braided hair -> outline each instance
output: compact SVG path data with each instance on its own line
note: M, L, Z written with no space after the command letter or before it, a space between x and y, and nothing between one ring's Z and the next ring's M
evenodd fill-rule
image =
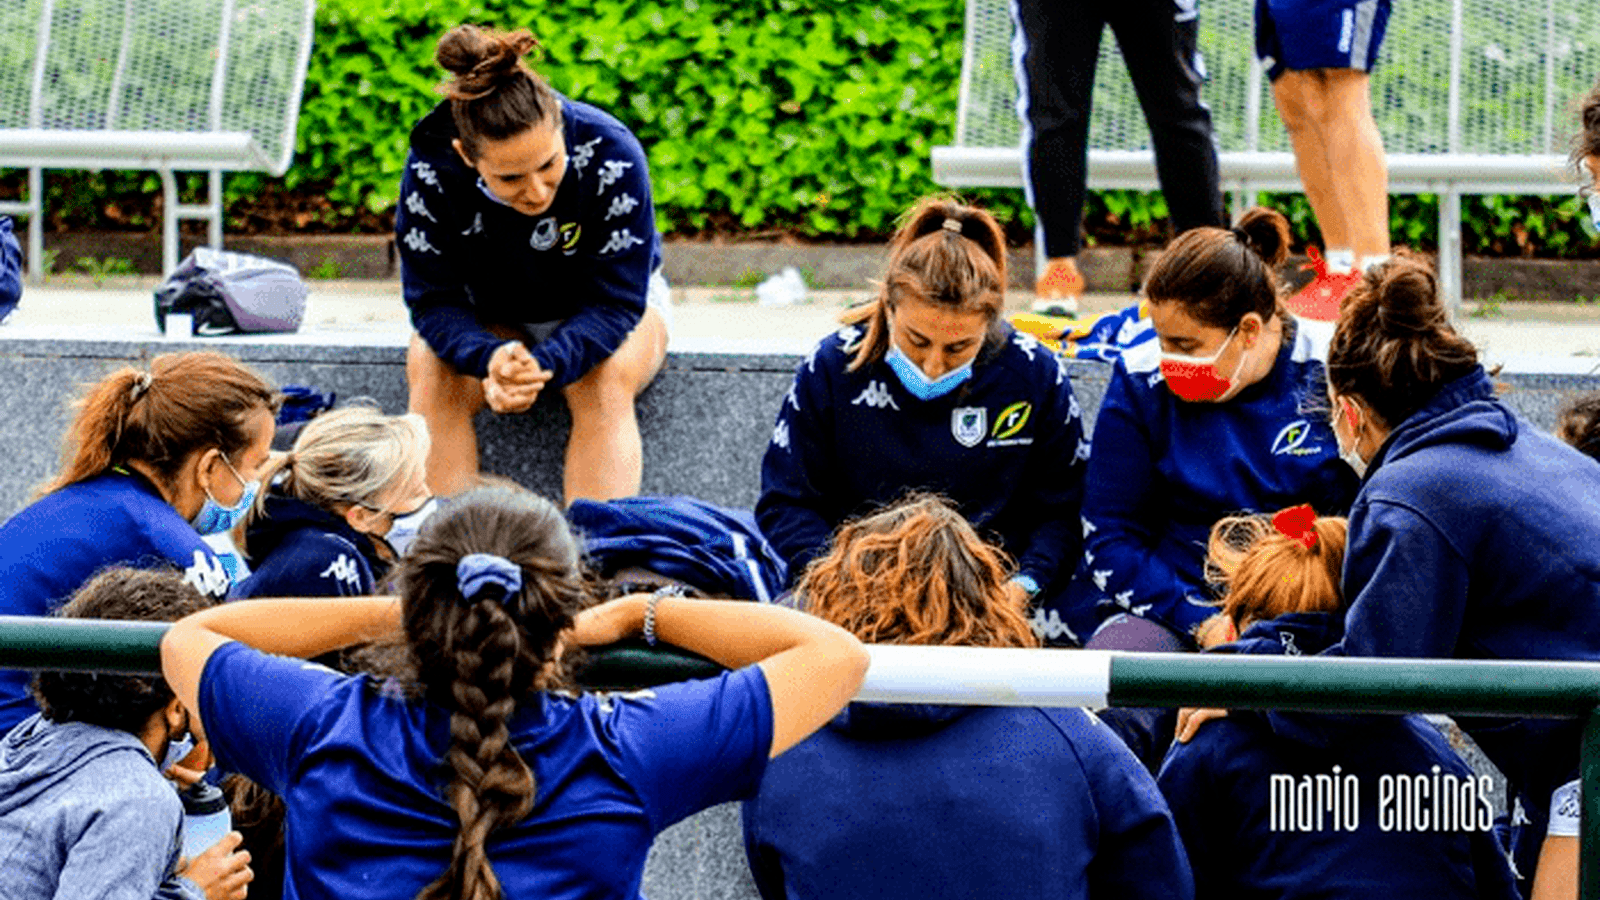
M523 819L533 807L536 785L530 768L511 743L510 723L523 696L550 685L557 676L553 661L559 639L587 598L580 578L578 548L560 512L549 501L529 493L497 488L474 490L455 499L430 518L396 572L414 683L429 700L450 711L450 743L443 760L450 777L443 793L460 821L447 871L418 895L418 900L497 900L503 892L485 852L490 834Z

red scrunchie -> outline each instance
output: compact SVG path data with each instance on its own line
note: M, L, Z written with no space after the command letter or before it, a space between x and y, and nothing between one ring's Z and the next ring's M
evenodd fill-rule
M1301 544L1309 550L1314 548L1317 538L1314 526L1316 514L1311 504L1302 504L1280 511L1272 517L1271 523L1280 533Z

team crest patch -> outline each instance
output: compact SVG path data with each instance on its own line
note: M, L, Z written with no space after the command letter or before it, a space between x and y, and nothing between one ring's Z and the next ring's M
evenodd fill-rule
M538 222L530 239L530 246L537 251L547 251L555 246L559 238L558 224L554 217L545 217Z
M951 431L954 439L964 447L974 447L984 439L987 429L987 415L985 407L958 407L952 411Z

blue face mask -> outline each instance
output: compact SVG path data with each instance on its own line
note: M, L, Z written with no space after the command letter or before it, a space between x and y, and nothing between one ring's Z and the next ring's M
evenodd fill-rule
M206 499L199 513L191 520L191 524L200 535L223 533L230 530L242 519L253 503L260 489L260 480L245 481L223 454L222 460L243 488L239 500L231 507L222 505L205 489Z
M885 360L907 391L920 400L926 401L947 395L972 377L973 359L935 379L929 378L891 339Z
M1590 193L1587 200L1592 220L1597 232L1600 232L1600 185L1596 185L1595 192Z
M394 516L391 527L383 539L390 547L397 557L404 556L416 539L424 522L438 509L437 498L430 498L411 513Z

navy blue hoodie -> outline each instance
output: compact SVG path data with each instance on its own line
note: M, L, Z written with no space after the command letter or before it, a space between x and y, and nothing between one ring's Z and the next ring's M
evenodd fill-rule
M396 244L401 260L403 295L416 330L438 357L462 373L485 378L489 356L505 341L484 329L485 324L515 325L565 320L550 336L530 348L540 365L554 374L548 387L560 387L576 380L614 353L644 313L649 276L660 264L660 240L655 228L647 159L638 141L616 119L589 105L563 98L561 104L568 167L550 209L538 216L525 216L492 196L451 145L457 134L447 101L439 105L414 128L396 214Z
M274 493L265 500L265 516L253 521L247 530L245 543L253 573L235 587L233 598L280 597L364 596L376 593L376 584L388 572L389 564L379 556L371 538L351 528L344 519L320 507Z
M1203 571L1207 537L1214 523L1227 515L1271 511L1310 502L1319 515L1343 515L1356 493L1357 479L1339 457L1326 412L1325 360L1331 329L1327 324L1288 319L1276 363L1267 376L1221 404L1180 401L1165 384L1160 369L1159 341L1150 340L1127 347L1116 363L1096 422L1083 506L1084 553L1080 567L1060 609L1044 610L1046 637L1086 641L1104 618L1123 611L1150 618L1183 635L1216 611Z
M1423 408L1397 425L1374 457L1350 516L1342 586L1351 602L1344 641L1333 652L1354 656L1600 661L1600 519L1600 468L1583 454L1522 421L1496 397L1488 376L1479 369L1443 387ZM1541 833L1551 791L1575 775L1581 733L1577 723L1557 721L1488 721L1457 718L1518 790L1535 834ZM1531 879L1538 840L1519 847L1518 870Z
M1021 897L1043 900L1192 897L1193 889L1188 864L1169 813L1149 773L1091 713L1078 709L853 704L805 741L770 762L758 793L743 809L746 850L762 898L863 898L923 900L934 897Z
M898 499L909 490L944 493L976 528L995 537L1016 560L1019 572L1033 578L1045 596L1063 586L1079 553L1078 511L1089 448L1065 363L1031 337L1005 326L976 359L971 380L950 394L924 402L910 395L884 361L846 371L863 330L852 325L824 339L801 367L782 406L762 466L762 489L755 515L768 540L787 561L790 583L797 581L806 565L824 550L832 531L846 520Z
M1207 723L1188 744L1173 743L1157 780L1170 805L1193 866L1197 898L1322 898L1326 900L1366 900L1380 896L1485 900L1518 897L1510 868L1494 834L1492 808L1487 797L1479 801L1475 780L1469 798L1461 785L1475 776L1433 726L1420 716L1334 716L1274 711L1234 710L1225 718ZM1253 624L1237 643L1218 648L1218 652L1290 655L1317 653L1339 637L1342 617L1335 613L1306 613ZM1410 817L1420 808L1432 816L1431 796L1419 806L1408 801L1416 792L1416 779L1402 784L1400 776L1424 776L1430 794L1435 784L1454 786L1455 811L1469 813L1468 827L1437 827ZM1319 827L1313 798L1302 805L1312 808L1306 819L1287 785L1311 784L1314 795L1317 776L1330 776L1323 784L1354 790L1324 804ZM1282 779L1275 794L1273 776Z

